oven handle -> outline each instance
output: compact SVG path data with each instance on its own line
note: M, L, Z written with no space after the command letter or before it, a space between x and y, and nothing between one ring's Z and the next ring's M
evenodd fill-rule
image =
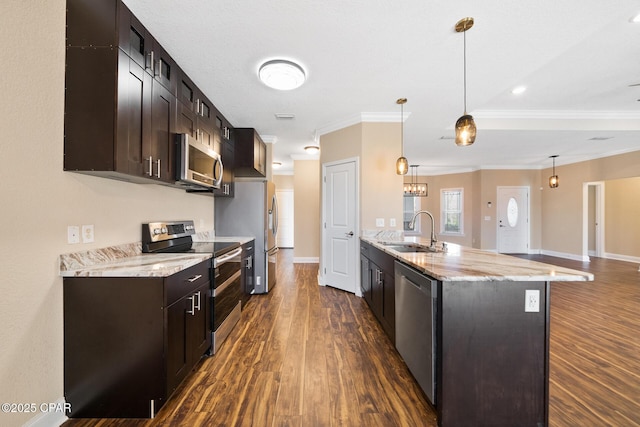
M235 273L222 284L213 290L213 297L215 297L222 293L224 290L234 283L235 280L241 276L241 270L239 270Z
M223 255L215 258L215 266L218 266L234 258L242 253L242 248L240 247L228 254Z

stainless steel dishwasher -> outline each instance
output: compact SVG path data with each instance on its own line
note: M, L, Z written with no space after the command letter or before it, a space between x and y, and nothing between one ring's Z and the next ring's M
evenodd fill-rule
M437 281L426 276L406 265L396 261L395 266L396 347L411 372L430 401L435 407L435 377L436 323Z

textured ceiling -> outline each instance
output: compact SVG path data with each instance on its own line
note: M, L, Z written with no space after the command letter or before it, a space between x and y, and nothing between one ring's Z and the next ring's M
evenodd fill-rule
M629 21L640 9L636 0L549 0L506 2L502 0L471 1L393 0L312 1L308 0L245 0L223 1L199 0L124 0L129 7L235 127L253 127L268 140L274 141L274 159L283 163L283 171L292 171L292 156L304 156L303 147L314 143L314 136L374 115L398 123L401 117L396 98L407 97L404 152L411 164L420 164L419 174L441 173L489 168L549 168L551 154L558 154L557 165L640 149L640 86L628 87L640 81L640 25ZM300 89L284 92L268 89L256 79L260 63L275 58L294 59L307 70L308 80ZM453 30L456 22L467 15L475 18L475 26L467 32L467 107L476 120L479 132L474 146L457 148L451 138L455 121L463 112L463 36ZM517 96L510 93L516 85L527 85L527 92ZM295 114L294 120L277 120L277 113Z

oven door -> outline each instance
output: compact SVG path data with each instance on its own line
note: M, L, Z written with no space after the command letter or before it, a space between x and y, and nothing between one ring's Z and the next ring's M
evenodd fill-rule
M241 279L241 260L240 255L242 249L238 248L229 256L224 256L224 262L215 261L212 300L212 309L213 353L215 354L240 318L241 310L241 302L243 295L243 291Z

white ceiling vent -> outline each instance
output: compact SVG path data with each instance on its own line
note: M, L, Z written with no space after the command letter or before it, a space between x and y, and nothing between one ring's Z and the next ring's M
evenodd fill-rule
M295 118L295 114L289 113L276 113L275 115L276 119L281 120L292 120Z
M614 137L594 137L589 139L589 140L596 141L602 141L611 139Z

